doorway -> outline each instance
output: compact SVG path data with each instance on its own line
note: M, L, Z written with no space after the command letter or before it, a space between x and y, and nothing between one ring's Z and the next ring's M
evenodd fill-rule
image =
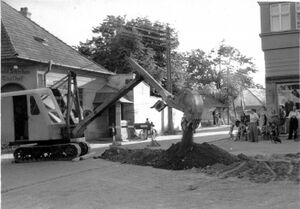
M10 84L5 84L5 85L1 87L1 91L2 93L6 92L10 92L17 91L25 90L25 88L18 84L14 83L8 83Z
M114 123L114 126L116 126L116 105L114 104L112 105L108 108L108 121L109 119L108 124L110 128L111 127L112 127ZM113 135L112 130L111 128L108 130L110 130L109 133L109 137L112 137Z
M15 141L24 140L28 140L28 122L27 103L27 99L26 95L22 95L20 96L14 96L13 99L13 105L14 117L15 137Z

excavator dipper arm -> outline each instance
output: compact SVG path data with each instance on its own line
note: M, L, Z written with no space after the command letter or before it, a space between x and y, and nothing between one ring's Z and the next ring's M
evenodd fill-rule
M136 72L143 77L144 81L158 92L158 93L167 104L169 106L173 108L177 109L181 111L184 111L184 108L180 106L176 100L175 96L165 89L142 67L134 60L133 59L128 57L127 60L131 65Z

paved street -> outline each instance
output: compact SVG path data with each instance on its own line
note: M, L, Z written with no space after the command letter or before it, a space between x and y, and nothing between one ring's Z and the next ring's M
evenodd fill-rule
M256 184L248 182L242 182L237 179L230 179L224 180L206 176L193 170L181 171L173 171L140 166L121 164L93 158L76 162L42 162L18 164L12 163L7 159L2 161L1 174L2 174L1 187L2 200L1 205L3 209L13 208L15 209L22 208L34 209L43 208L253 208L250 204L254 202L262 208L283 208L283 206L290 206L284 208L298 208L297 193L299 187L287 182L272 184ZM229 137L227 129L222 127L215 129L208 129L198 132L195 137L196 143L211 142ZM164 149L180 140L180 136L169 137L163 136L157 139ZM299 143L286 142L281 145L263 143L265 148L272 147L277 150L279 146L285 149L292 149L299 148ZM93 151L100 155L109 144L92 144ZM150 141L139 143L126 142L126 147L145 148ZM233 145L233 142L221 140L219 144L229 151ZM236 145L241 145L243 150L247 150L247 143L237 143ZM255 150L259 144L252 143L250 148ZM232 151L239 152L238 147L234 147ZM236 199L240 199L239 203L235 202ZM278 195L279 190L282 195Z

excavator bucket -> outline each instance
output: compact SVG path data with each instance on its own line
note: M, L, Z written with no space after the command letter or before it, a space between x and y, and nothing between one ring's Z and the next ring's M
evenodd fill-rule
M159 112L161 111L168 105L163 102L164 101L159 100L150 108L154 108Z
M130 58L126 58L136 72L141 76L146 83L156 90L161 97L163 101L159 101L153 106L156 110L161 111L166 105L181 111L184 113L184 117L183 122L184 123L183 128L190 124L192 124L193 129L196 129L199 124L201 120L203 109L203 101L201 96L198 92L188 89L184 89L182 92L175 96L162 87L162 85L157 82L149 73L134 60Z
M182 129L184 130L189 126L191 127L193 131L198 127L201 121L203 109L203 100L201 96L201 95L196 92L189 89L185 89L176 97L174 103L176 103L179 108L184 111L184 115L181 122Z
M203 109L203 100L201 96L201 95L196 92L189 89L184 89L177 97L176 95L175 103L179 106L180 106L184 113L187 120L194 120L196 119L201 120Z

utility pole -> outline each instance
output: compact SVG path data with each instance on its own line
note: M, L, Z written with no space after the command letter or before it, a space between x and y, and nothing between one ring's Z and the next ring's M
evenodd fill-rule
M166 58L167 68L167 89L172 95L173 93L172 86L171 69L171 47L170 32L170 28L167 26L166 30L167 42ZM171 134L174 132L173 123L173 119L172 108L168 106L168 133Z
M230 104L229 89L229 69L227 66L227 89L228 103L228 108L227 113L228 119L227 117L228 126L230 122L230 112L229 107L230 109Z

